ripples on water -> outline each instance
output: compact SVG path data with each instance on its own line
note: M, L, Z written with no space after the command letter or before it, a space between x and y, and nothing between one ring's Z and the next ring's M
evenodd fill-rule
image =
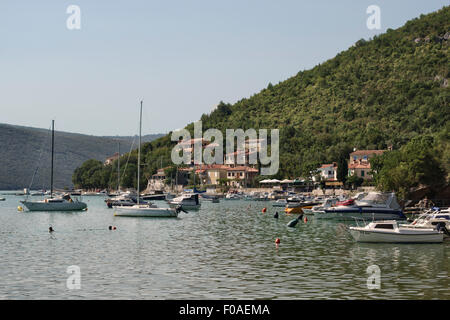
M17 208L22 197L6 196L7 200L0 203L0 299L238 299L450 299L449 266L450 243L438 244L360 244L353 241L346 231L347 224L329 221L315 221L312 216L307 223L300 222L294 229L285 226L294 217L283 214L281 208L272 208L270 202L222 201L219 205L204 201L199 212L180 213L178 219L132 218L113 216L113 209L107 209L102 197L83 197L89 208L88 212L73 213L18 212ZM71 264L81 267L81 290L66 289L67 269ZM381 290L367 289L367 267L374 264L381 268ZM47 232L50 225L56 230L52 235ZM279 219L272 218L276 210L281 214ZM107 230L110 225L118 226L116 231ZM278 247L274 242L277 237L282 240ZM260 213L263 206L268 208L267 213Z

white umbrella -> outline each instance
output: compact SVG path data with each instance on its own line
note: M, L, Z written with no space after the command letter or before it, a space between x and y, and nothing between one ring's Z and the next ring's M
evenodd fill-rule
M271 182L269 183L280 183L280 180L275 179L273 179L269 181Z
M293 180L285 179L281 181L282 184L286 184L293 183Z
M270 179L267 179L260 181L260 183L271 183L271 180Z

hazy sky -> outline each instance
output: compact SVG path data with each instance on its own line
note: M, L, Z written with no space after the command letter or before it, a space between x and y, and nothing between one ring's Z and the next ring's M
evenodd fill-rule
M232 103L258 92L270 82L275 84L334 56L359 40L402 26L406 21L449 5L449 1L431 0L401 0L381 1L351 0L335 1L241 0L127 1L73 0L36 1L2 0L0 4L0 123L6 123L45 128L49 128L52 119L56 119L56 130L99 135L135 135L138 131L138 112L140 99L144 99L143 133L165 133L199 119L203 113L209 113L221 100ZM365 12L369 5L378 5L381 10L381 30L369 30L365 24L369 15ZM65 23L70 15L65 11L69 5L78 5L81 10L81 30L69 30Z

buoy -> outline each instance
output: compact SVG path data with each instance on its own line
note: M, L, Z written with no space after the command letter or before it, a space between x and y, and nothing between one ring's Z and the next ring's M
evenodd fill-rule
M23 207L22 206L18 206L17 210L19 211L23 211Z
M281 240L278 238L276 238L275 242L276 244L280 244Z
M263 208L262 211L262 213L265 213L267 209L265 208Z
M52 227L50 225L49 230L50 233L54 231Z
M274 218L278 219L279 217L279 215L277 211L274 215Z
M112 226L109 226L109 230L112 230Z
M305 215L304 222L305 223L307 223L308 220L306 216Z
M113 230L116 230L116 227L114 225Z

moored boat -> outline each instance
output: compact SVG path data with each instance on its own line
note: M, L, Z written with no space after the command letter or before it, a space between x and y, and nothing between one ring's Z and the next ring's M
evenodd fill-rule
M354 239L358 242L381 243L439 243L443 242L443 232L430 228L425 228L417 229L400 227L395 220L390 220L386 221L374 221L363 227L349 227L349 230Z

